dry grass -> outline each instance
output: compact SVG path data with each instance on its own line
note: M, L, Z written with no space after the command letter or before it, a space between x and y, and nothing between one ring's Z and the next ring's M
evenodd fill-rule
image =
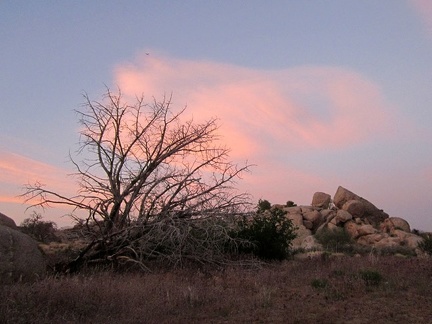
M276 263L257 269L199 269L193 268L144 274L130 273L122 274L105 272L61 278L50 278L31 284L17 284L0 287L0 323L348 323L428 323L432 317L432 259L390 257L356 257L320 258L307 260ZM367 279L382 278L375 281Z

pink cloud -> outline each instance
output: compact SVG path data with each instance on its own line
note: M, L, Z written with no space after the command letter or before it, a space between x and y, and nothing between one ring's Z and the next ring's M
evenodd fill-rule
M48 164L25 157L21 155L9 152L3 152L0 161L0 201L11 203L24 203L24 200L17 196L23 193L22 189L24 185L39 182L61 193L74 193L76 187L73 180L67 176L68 171Z
M409 0L409 2L413 7L417 13L420 17L429 35L432 36L432 1L428 0Z
M342 149L392 136L396 124L393 109L384 99L378 86L355 71L334 67L321 67L307 66L275 71L259 70L206 61L193 61L176 59L153 54L140 56L133 64L119 64L115 70L115 81L126 96L134 97L143 93L151 100L152 95L157 99L164 95L173 95L173 107L182 108L187 105L186 113L197 121L214 117L220 118L222 139L232 150L231 157L235 160L248 160L258 166L240 182L240 188L253 194L256 199L263 198L282 203L289 199L304 204L310 203L314 191L326 191L332 195L339 184L340 179L325 179L316 173L300 169L275 160L274 154L286 157L297 152L311 152Z
M143 93L148 96L158 97L173 94L173 104L177 107L189 106L186 112L198 120L218 116L222 124L221 132L225 141L237 157L248 157L265 153L268 147L283 149L314 149L341 148L378 138L390 134L393 118L390 113L391 108L384 100L377 85L356 72L340 68L326 67L301 67L277 71L255 70L237 66L206 61L190 61L170 58L156 55L141 55L134 64L121 64L115 70L115 81L126 95L134 96Z
M0 212L14 219L17 224L20 224L24 219L29 217L32 211L36 211L41 213L45 220L53 221L59 226L71 226L74 222L68 217L61 217L69 214L72 210L67 206L56 205L55 208L48 208L43 210L39 208L35 209L27 209L30 205L20 196L23 192L23 186L29 183L32 184L39 182L46 185L46 188L63 195L68 196L76 195L77 185L74 178L67 175L74 171L66 169L42 162L17 154L6 151L3 151L0 160ZM80 211L74 211L74 215L86 216Z
M37 182L44 184L50 189L59 193L72 196L76 193L77 186L72 178L67 176L70 171L17 154L5 151L3 151L0 160L0 212L5 214L14 219L17 224L20 224L24 219L28 217L34 209L26 210L29 206L20 195L23 193L23 186L28 183L33 184ZM71 226L73 223L69 217L60 217L71 212L71 209L63 206L56 206L55 208L42 210L37 208L36 211L41 213L45 220L49 220L53 221L60 226Z
M3 203L8 203L21 204L23 203L23 199L22 198L17 196L13 196L9 194L7 194L1 195L1 192L0 194L0 202Z

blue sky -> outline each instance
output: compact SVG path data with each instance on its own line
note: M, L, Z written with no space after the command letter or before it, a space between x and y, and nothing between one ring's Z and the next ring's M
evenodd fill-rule
M0 211L14 218L18 223L31 212L17 198L23 184L38 178L60 190L74 190L64 175L72 171L67 155L76 148L78 124L74 111L83 102L82 93L87 92L93 99L99 99L106 86L120 86L127 96L142 92L149 97L172 93L178 107L186 105L194 116L220 116L227 144L231 146L234 159L257 164L238 186L253 193L255 199L265 198L277 204L292 200L300 204L310 204L314 192L323 191L333 195L339 185L354 191L394 216L406 218L414 228L432 230L432 151L431 147L432 95L432 4L426 0L247 1L0 1L0 153ZM58 217L64 210L47 210L45 215L61 224L67 221Z

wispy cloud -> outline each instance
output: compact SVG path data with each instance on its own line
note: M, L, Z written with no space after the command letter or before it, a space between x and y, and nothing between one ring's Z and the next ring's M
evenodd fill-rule
M33 184L38 182L61 193L65 193L69 194L75 192L75 185L73 179L67 176L67 170L45 163L17 154L9 152L2 152L2 156L0 159L0 184L2 188L8 188L8 190L0 189L0 202L17 203L23 203L24 201L19 195L23 193L23 187L27 184ZM9 191L13 188L17 191Z
M46 185L46 188L67 196L72 196L76 194L77 186L74 179L68 176L70 170L39 161L25 156L7 151L2 151L0 158L0 212L5 214L14 219L17 224L20 224L25 218L29 217L30 213L36 209L28 209L30 202L26 202L20 195L24 193L23 189L26 184L34 184L37 182ZM53 221L60 226L69 226L73 223L69 217L62 217L72 212L71 207L55 205L55 208L42 210L37 208L36 211L41 213L45 220ZM78 215L85 216L80 212L73 212Z
M152 56L143 55L133 64L119 65L115 71L115 81L126 94L133 95L144 93L150 96L160 96L173 94L174 103L180 106L187 105L189 113L198 118L219 117L223 123L222 132L228 145L232 147L236 155L262 154L266 147L283 149L288 147L293 148L325 149L346 147L388 135L392 132L393 118L390 112L391 108L384 100L377 85L354 71L333 67L301 67L279 71L270 71L256 70L225 64L203 61L191 61L174 59L156 55Z
M252 188L255 194L280 199L301 193L301 199L309 200L313 190L324 188L336 189L339 180L321 177L318 170L311 171L287 163L293 155L301 153L312 160L314 152L325 153L354 148L359 145L388 139L395 135L398 124L394 109L385 99L377 84L355 71L338 67L305 66L276 71L252 69L237 66L206 61L196 61L176 59L154 53L140 56L132 63L118 65L115 70L115 81L125 94L132 97L142 94L157 97L173 94L173 104L180 108L187 104L187 113L199 120L216 116L221 119L222 126L220 131L226 144L232 148L232 158L247 160L259 166L252 176L246 176L242 186Z

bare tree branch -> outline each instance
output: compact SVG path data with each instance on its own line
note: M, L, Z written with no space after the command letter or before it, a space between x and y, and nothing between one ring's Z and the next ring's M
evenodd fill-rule
M117 232L126 233L134 223L143 227L152 224L153 228L164 228L165 221L176 219L202 219L243 212L250 202L247 194L235 192L235 181L245 172L249 170L250 165L238 166L230 162L228 149L218 143L218 120L213 118L201 123L183 119L184 108L174 113L171 108L171 97L164 97L160 102L155 99L146 104L143 96L137 97L135 102L131 104L124 100L120 90L116 94L107 89L102 101L92 101L86 93L82 110L77 111L80 125L80 146L76 155L84 157L78 162L71 156L71 160L76 170L73 176L80 182L76 196L69 197L45 188L41 183L30 184L25 187L25 198L35 206L65 205L88 212L87 222L102 220L105 238ZM125 247L136 257L138 251L128 243ZM169 230L166 235L175 235Z

